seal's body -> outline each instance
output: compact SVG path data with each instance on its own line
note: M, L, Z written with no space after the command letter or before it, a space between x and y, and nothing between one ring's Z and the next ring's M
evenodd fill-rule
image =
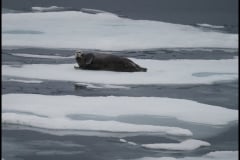
M127 58L109 54L86 53L79 51L77 51L75 55L75 58L79 66L74 68L78 68L92 70L106 70L110 71L129 72L145 72L148 70L145 68L143 68L136 64L134 62Z

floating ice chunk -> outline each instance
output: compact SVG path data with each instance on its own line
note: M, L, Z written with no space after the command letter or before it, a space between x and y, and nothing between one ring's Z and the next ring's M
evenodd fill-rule
M84 97L65 95L67 96L52 96L33 94L6 94L2 96L2 110L7 112L8 110L11 111L26 112L49 117L56 118L64 118L68 116L74 114L80 114L100 116L112 116L135 115L152 115L170 117L175 118L182 121L213 125L224 125L230 122L238 120L238 111L221 107L199 103L194 101L181 99L164 98L156 97L116 97L112 96L108 97ZM175 133L176 129L171 130L169 127L168 133ZM8 117L6 114L3 119L7 119ZM17 117L12 116L17 122ZM69 121L70 122L76 122L76 120ZM50 123L50 119L48 123Z
M138 145L134 142L128 141L127 143L131 145Z
M123 139L120 139L120 142L127 143L127 140Z
M12 55L22 57L38 58L55 59L72 59L76 56L63 57L65 56L60 56L46 55L40 55L32 54L18 53L9 53Z
M85 8L81 8L81 11L87 13L96 14L103 13L108 14L112 14L114 13L104 11L102 10L93 9Z
M127 143L131 145L138 145L134 142L128 141L124 139L120 139L120 142Z
M208 24L197 24L198 26L212 28L219 29L224 28L224 26L220 26Z
M82 70L75 70L74 67L75 64L31 64L25 65L17 68L12 66L6 65L2 65L2 75L23 77L27 78L55 80L69 81L85 83L110 84L114 85L121 84L154 84L210 84L219 81L229 81L238 79L238 59L210 60L164 60L136 59L130 58L135 62L140 65L148 69L148 72L135 72L133 73L104 71ZM195 75L200 73L208 73L209 76L205 76L201 77Z
M117 85L103 84L96 84L86 83L82 83L78 82L80 83L75 83L76 86L85 86L86 88L93 89L100 89L104 88L109 89L130 89L130 87L123 86Z
M136 160L238 160L238 151L217 151L215 152L211 152L207 154L200 157L187 157L181 158L165 157L145 157L137 159L133 159Z
M152 48L199 48L203 47L216 48L238 48L238 34L232 34L222 33L215 31L210 31L206 32L201 29L192 26L168 23L158 21L142 20L135 20L118 17L117 15L104 13L98 14L91 14L73 11L66 11L62 12L50 12L32 13L2 14L2 33L2 46L17 46L21 47L26 46L52 48L75 48L90 49L113 50L147 49ZM45 33L43 34L33 34L29 35L21 34L5 34L3 33L8 30L35 30Z
M211 158L215 159L213 158L218 158L220 160L224 160L228 159L229 160L233 159L233 160L237 159L238 155L238 151L214 151L216 152L211 152L204 156L210 158Z
M142 157L144 158L134 159L127 159L130 160L178 160L178 159L171 157ZM118 160L122 160L124 159L120 159Z
M10 81L15 82L28 83L41 83L44 81L34 80L29 80L15 79L10 79L6 81Z
M32 7L32 11L39 12L56 11L60 11L66 9L64 7L52 6L49 7Z
M189 151L190 150L194 150L200 147L205 146L210 146L210 143L204 141L192 139L188 139L188 140L183 141L179 143L163 143L147 144L142 144L143 147L153 149L157 149L174 150L180 150L185 151L185 150Z
M192 134L189 130L176 127L157 126L149 125L141 125L131 124L113 121L105 121L83 120L79 120L79 121L68 119L64 117L40 117L35 115L11 113L2 113L2 122L8 124L17 124L19 125L35 127L47 129L69 130L79 130L92 131L113 132L125 132L129 133L133 132L148 133L155 133L172 135L187 136L191 136Z

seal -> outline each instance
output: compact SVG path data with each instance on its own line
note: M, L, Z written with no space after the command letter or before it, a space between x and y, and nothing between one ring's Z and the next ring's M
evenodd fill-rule
M131 60L127 58L115 55L110 54L98 53L94 53L83 51L76 51L75 56L75 58L78 64L78 66L74 66L75 69L79 69L96 70L119 71L117 72L145 72L148 70L145 68L143 68L138 65Z

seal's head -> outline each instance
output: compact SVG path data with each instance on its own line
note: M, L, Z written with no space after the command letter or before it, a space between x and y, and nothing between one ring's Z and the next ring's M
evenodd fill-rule
M76 58L81 58L83 53L81 50L77 50L75 53L75 58L78 59Z
M89 53L85 53L84 51L78 50L75 52L75 58L80 68L81 67L85 67L90 64L92 63L94 56L93 54Z
M75 53L75 58L80 68L82 65L80 64L83 64L83 59L82 54L83 54L81 50L77 50Z

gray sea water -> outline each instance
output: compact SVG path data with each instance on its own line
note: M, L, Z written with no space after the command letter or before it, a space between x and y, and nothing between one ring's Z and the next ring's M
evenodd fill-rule
M105 160L132 159L146 157L173 157L178 158L189 157L199 157L213 151L238 151L238 123L230 124L225 130L218 133L201 139L212 144L208 147L204 147L191 151L180 151L158 150L147 149L137 145L131 145L119 141L119 138L113 137L102 137L94 135L54 134L59 131L27 127L27 126L2 124L2 157L6 160L49 160L53 159L66 160L72 159L93 160ZM185 24L196 26L197 23L206 23L226 26L222 29L217 29L222 32L229 33L237 33L238 24L237 15L237 0L214 0L210 1L204 0L199 1L183 0L180 2L176 0L161 1L151 0L146 1L142 0L129 2L125 0L115 2L108 0L96 1L98 0L71 0L67 1L61 0L3 0L4 15L10 12L30 12L32 6L43 6L47 7L53 5L65 7L69 10L79 10L82 8L92 8L112 12L127 17L135 19L159 20L167 22ZM165 97L192 100L202 103L238 110L238 80L225 82L217 82L213 84L165 85L129 85L130 89L125 90L110 88L89 88L84 85L77 85L72 82L64 81L46 80L42 83L26 83L7 80L17 77L2 76L2 95L12 93L23 93L49 95L103 96L119 96L142 97ZM238 49L205 48L189 49L157 49L151 50L117 51L111 53L134 58L145 59L168 60L179 59L185 59L194 60L198 59L211 60L231 59L238 55ZM12 53L39 55L59 55L68 57L73 55L74 50L60 49L35 48L31 47L14 48L3 46L2 51L2 65L11 65L20 66L24 64L57 64L74 63L75 59L48 59L29 57L14 56ZM134 136L125 136L124 139L138 144L145 143L173 143L178 141L168 136L146 135L136 135ZM182 127L182 124L171 119L167 119L160 121L154 117L125 117L118 117L117 121L124 122L126 120L136 124L141 123L143 118L146 123L165 123L164 120ZM72 118L88 120L94 118L87 115L72 115ZM188 124L194 133L194 127L201 127L203 131L210 129L206 126ZM112 117L96 117L101 121L112 120ZM195 76L208 76L210 73L203 73ZM99 50L93 50L93 52L99 52Z

